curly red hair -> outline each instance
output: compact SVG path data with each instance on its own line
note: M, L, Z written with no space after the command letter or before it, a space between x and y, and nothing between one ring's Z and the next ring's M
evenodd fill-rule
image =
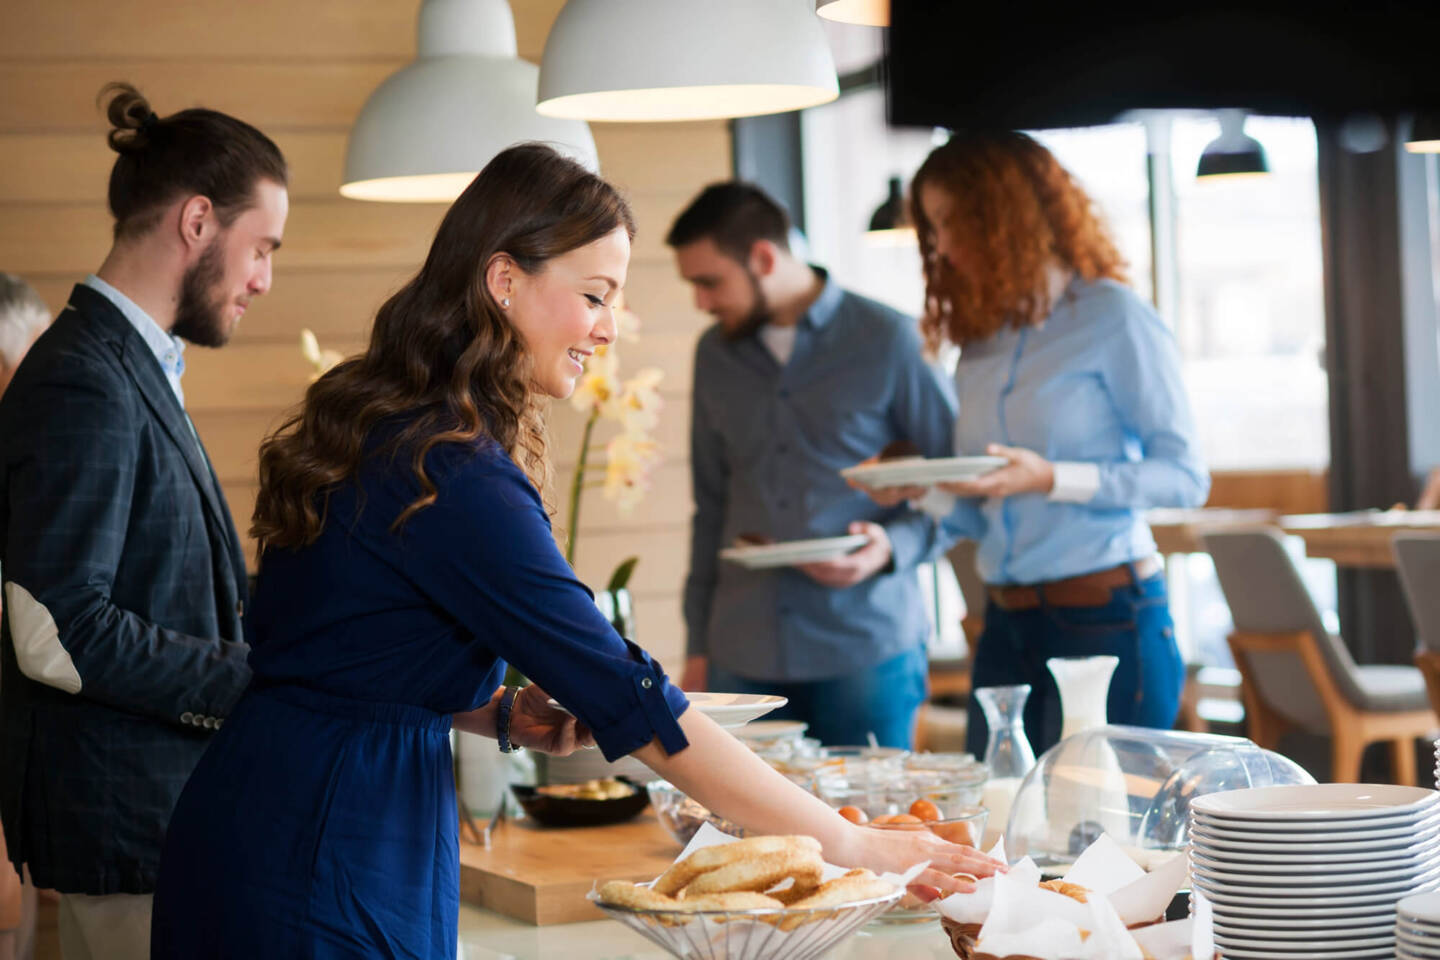
M930 154L913 179L910 203L926 270L927 296L921 327L931 348L946 340L959 345L986 340L1006 326L1018 328L1043 322L1052 307L1046 268L1057 261L1090 282L1103 277L1126 283L1125 264L1091 198L1047 149L1025 134L1014 132L960 132ZM954 203L953 213L943 225L929 224L919 198L925 185L941 189ZM962 273L936 252L936 230L946 230L949 244L966 252L967 269Z

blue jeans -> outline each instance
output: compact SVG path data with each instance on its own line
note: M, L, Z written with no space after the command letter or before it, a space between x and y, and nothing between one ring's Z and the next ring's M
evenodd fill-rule
M708 672L709 689L720 692L781 695L788 698L788 704L765 718L799 720L809 724L807 734L830 746L863 745L868 742L867 734L873 732L880 746L912 748L916 713L927 692L928 662L924 648L917 647L866 670L836 678L818 681L790 682L752 680L711 665Z
M1113 655L1119 659L1109 690L1108 719L1110 723L1170 729L1177 715L1186 672L1176 644L1163 575L1157 574L1149 579L1113 589L1109 604L1098 607L1059 607L1046 604L1024 611L1005 611L993 604L986 608L985 624L972 665L972 687L1029 684L1032 689L1024 711L1024 727L1037 757L1059 740L1063 719L1058 690L1045 662L1055 656ZM982 758L988 742L988 727L977 700L971 697L968 716L967 749Z

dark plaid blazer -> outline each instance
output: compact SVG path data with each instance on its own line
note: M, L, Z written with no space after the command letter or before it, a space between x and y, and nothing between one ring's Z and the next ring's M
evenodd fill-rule
M215 728L239 697L250 677L240 620L247 582L241 545L207 457L151 350L118 308L92 288L76 285L66 308L32 348L0 402L0 578L4 581L5 615L0 634L0 813L12 861L29 865L35 884L77 894L153 892L166 824L180 792Z

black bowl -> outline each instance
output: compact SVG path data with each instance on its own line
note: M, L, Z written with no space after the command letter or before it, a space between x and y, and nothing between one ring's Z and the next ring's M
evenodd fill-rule
M635 790L631 795L614 799L596 800L551 796L539 793L534 786L512 785L511 789L526 814L538 823L550 827L598 826L623 822L636 817L649 803L645 787L625 777L617 778Z

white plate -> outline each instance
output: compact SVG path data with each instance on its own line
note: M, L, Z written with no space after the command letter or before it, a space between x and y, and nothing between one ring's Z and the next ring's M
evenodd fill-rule
M1430 813L1440 799L1440 794L1428 789L1384 784L1313 784L1305 785L1250 788L1211 794L1195 798L1190 805L1191 810L1200 815L1220 820L1272 821L1361 820L1407 813Z
M751 721L785 705L789 701L785 697L751 694L696 692L686 692L690 705L711 718L721 727L732 729L746 725ZM570 712L553 698L548 701L550 705L562 711Z
M1230 922L1241 923L1255 922L1272 924L1282 920L1342 919L1346 922L1368 923L1371 916L1379 915L1394 919L1394 895L1369 903L1364 902L1326 906L1295 902L1291 905L1278 906L1271 898L1260 898L1261 904L1211 904L1217 917L1226 917Z
M720 726L730 728L741 726L785 705L788 701L786 697L753 694L697 692L691 693L687 692L686 696L694 707L717 722Z
M719 550L719 558L750 569L765 569L832 560L844 556L869 543L869 538L861 533L842 536L727 548Z
M1440 877L1440 868L1412 880L1357 885L1349 882L1330 886L1301 886L1290 884L1270 886L1238 885L1227 882L1218 882L1198 874L1192 876L1193 885L1203 893L1207 899L1217 902L1247 904L1259 902L1278 906L1291 901L1301 906L1340 905L1382 901L1394 902L1412 893L1434 890Z
M1318 937L1314 934L1299 932L1290 937L1264 938L1232 937L1216 932L1214 936L1215 943L1223 948L1236 947L1251 949L1260 949L1288 953L1304 951L1307 956L1324 955L1310 952L1326 946L1336 950L1353 951L1368 951L1387 947L1394 948L1395 935L1360 938L1352 940L1343 940L1336 938Z
M1397 905L1397 914L1403 919L1413 921L1419 924L1432 924L1440 929L1440 894L1434 893L1426 893L1404 898Z
M1436 812L1423 814L1405 813L1361 819L1319 819L1304 821L1227 821L1200 814L1193 816L1192 823L1203 831L1226 834L1263 832L1273 840L1306 839L1313 833L1328 831L1348 833L1359 838L1366 838L1374 832L1400 829L1414 831L1427 828L1440 821Z
M1214 919L1214 928L1229 935L1259 937L1263 938L1271 936L1271 932L1279 929L1315 932L1334 932L1336 937L1355 936L1372 936L1392 933L1396 928L1390 913L1370 914L1366 918L1300 919L1285 918L1282 926L1272 919L1260 918L1222 918L1217 915Z
M1274 872L1283 871L1300 873L1321 870L1338 873L1350 873L1368 869L1384 869L1403 868L1440 862L1440 846L1432 844L1415 849L1360 855L1312 854L1290 855L1269 854L1261 855L1223 851L1217 854L1196 846L1191 849L1192 862L1205 869L1242 872Z
M1353 890L1359 884L1398 882L1407 881L1423 875L1436 867L1427 864L1409 865L1390 869L1362 870L1354 872L1327 871L1319 872L1303 867L1290 869L1278 868L1268 870L1260 867L1248 870L1218 870L1192 864L1191 873L1194 878L1202 878L1213 883L1268 888L1293 886L1307 888L1318 886L1336 885L1334 880L1341 880Z
M796 720L762 720L748 724L740 738L758 743L766 743L784 738L803 736L808 728L808 723Z
M1413 939L1435 945L1440 949L1440 928L1432 925L1419 925L1403 917L1396 919L1395 927L1398 932L1402 932Z
M1350 857L1369 854L1389 855L1393 852L1415 851L1440 846L1440 824L1417 831L1397 831L1395 836L1349 841L1239 840L1194 829L1189 832L1192 849L1207 851L1212 856L1217 856L1223 851L1226 856L1235 857L1245 854L1283 855L1296 856L1305 854L1322 853L1334 857Z
M1395 930L1397 938L1414 944L1426 947L1427 949L1440 950L1440 934L1432 932L1417 932L1412 928L1396 923Z
M1427 834L1440 826L1440 816L1415 822L1403 818L1395 824L1385 823L1380 826L1361 830L1330 822L1317 822L1310 831L1280 831L1276 830L1254 831L1235 830L1222 825L1215 825L1195 820L1191 826L1191 834L1195 836L1244 842L1286 843L1335 841L1345 843L1353 843L1410 838Z
M1315 853L1259 853L1228 851L1192 843L1189 853L1196 863L1211 869L1242 869L1246 871L1254 866L1297 866L1304 869L1316 869L1332 866L1338 871L1351 871L1361 864L1379 869L1383 866L1401 866L1434 861L1440 863L1440 843L1431 842L1385 850L1369 848L1358 851Z
M928 459L918 458L890 460L869 464L853 466L840 471L842 477L875 489L908 485L927 486L944 482L961 482L971 480L1008 464L1007 458L983 455Z
M1252 949L1228 947L1221 951L1226 960L1276 960L1276 958L1292 958L1307 960L1394 960L1395 954L1393 946L1360 950L1350 950L1346 949L1321 951L1309 949L1298 949L1294 951L1278 951L1271 949Z

